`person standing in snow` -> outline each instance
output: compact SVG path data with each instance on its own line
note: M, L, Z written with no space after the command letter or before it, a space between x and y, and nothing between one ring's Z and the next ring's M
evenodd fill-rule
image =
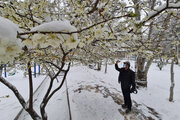
M128 61L124 62L124 64L123 68L119 68L118 65L119 61L116 61L115 68L118 72L119 70L119 77L118 82L121 83L121 87L124 99L124 104L122 106L123 108L127 108L126 111L126 113L129 113L131 110L132 105L130 93L135 92L137 92L135 82L135 73L134 71L130 69L130 62Z

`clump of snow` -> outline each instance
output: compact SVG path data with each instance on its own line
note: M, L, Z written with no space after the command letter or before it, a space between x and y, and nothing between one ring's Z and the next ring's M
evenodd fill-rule
M169 3L169 7L180 7L180 2L176 2L178 3Z
M27 43L30 47L32 45L36 46L38 45L42 48L49 47L47 46L52 46L52 47L56 48L60 46L60 44L62 44L64 48L69 49L76 48L79 42L79 40L77 36L77 33L73 33L75 34L36 34L32 36L33 43L28 41L26 41L26 45ZM44 23L38 26L33 28L31 31L46 32L70 32L77 31L77 29L73 26L71 25L69 21L51 21L53 22Z
M12 62L13 59L19 55L17 54L21 52L21 42L18 38L17 40L17 32L20 31L20 30L17 25L12 22L9 20L5 18L1 17L0 18L0 63L3 63Z
M126 7L127 6L126 2L122 1L120 1L120 3L122 7Z

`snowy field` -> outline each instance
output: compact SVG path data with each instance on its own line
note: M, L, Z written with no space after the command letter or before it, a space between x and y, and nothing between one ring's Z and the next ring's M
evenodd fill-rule
M67 77L67 82L70 100L70 104L72 117L73 120L113 120L126 119L120 113L121 106L122 100L116 98L122 98L121 88L117 81L118 77L118 72L114 69L114 65L108 65L108 73L104 75L104 67L102 67L102 71L96 71L85 66L75 66L71 67L70 71ZM148 88L138 90L138 94L132 94L132 99L137 102L133 102L133 109L140 111L145 115L150 116L155 119L170 120L180 120L179 107L180 109L180 80L179 82L180 74L180 67L176 65L174 69L175 73L174 103L168 101L169 96L170 82L170 64L166 65L161 72L156 66L156 64L152 64L149 71L148 76ZM49 120L69 120L68 116L69 114L67 106L66 89L65 84L62 89L54 96L48 105L47 109ZM10 95L10 98L0 98L0 114L1 112L0 120L13 120L18 113L20 111L21 107L17 100L11 91L6 88L1 82L0 84L0 96ZM18 71L20 72L14 76L7 78L11 83L15 85L27 101L28 98L28 82L27 78L21 77L23 76L22 72ZM38 99L42 99L45 89L40 89L38 95L40 96L35 96L36 101L35 106L39 104ZM45 77L46 76L40 76L35 79L34 85L36 89ZM148 112L147 106L153 108L158 114L159 118L157 118ZM32 119L26 115L26 117L18 119L21 120L25 119L30 120ZM47 87L48 84L44 84L43 88ZM122 62L118 64L122 67ZM121 103L117 103L120 101ZM132 67L133 70L133 64Z

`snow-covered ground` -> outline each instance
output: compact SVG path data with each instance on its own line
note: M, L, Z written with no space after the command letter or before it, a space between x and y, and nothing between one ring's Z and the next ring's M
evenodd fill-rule
M156 68L156 64L152 64L152 65L148 74L148 88L139 90L139 91L138 95L133 95L133 99L139 103L142 103L152 107L153 108L161 114L162 114L162 119L165 120L180 120L180 115L178 111L178 110L180 107L180 66L176 65L175 64L174 71L175 82L174 95L174 102L170 102L168 101L170 92L170 83L171 85L170 78L170 64L166 65L161 72L157 66Z
M16 98L13 92L9 89L3 84L0 82L0 114L0 120L13 120L18 113L21 109L22 108L19 102ZM7 78L4 79L6 79L17 88L20 93L24 98L27 102L28 101L29 93L29 87L28 82L29 84L28 77L29 76L25 77L23 73L23 71L17 70L15 75L9 77L7 72ZM34 88L34 92L36 89L41 83L45 77L40 75L35 78L33 78L34 84L33 82ZM9 95L9 97L8 98L4 97L6 96Z
M96 71L85 66L72 66L67 77L67 81L70 100L70 104L72 117L73 120L115 120L124 119L126 118L119 113L122 113L120 105L123 103L121 94L122 95L120 86L117 81L118 77L118 72L114 69L114 65L108 65L108 72L106 75L104 72L104 67L102 67L102 71ZM148 88L138 90L138 94L132 94L132 98L135 102L133 104L134 113L138 111L143 114L136 113L139 115L149 116L155 119L170 120L179 120L180 118L179 110L180 106L180 80L179 82L180 74L180 67L176 65L174 69L175 73L174 102L168 102L170 83L170 65L166 65L161 72L156 66L157 65L153 63L148 74ZM50 120L69 120L68 114L69 116L67 104L66 89L65 84L63 87L50 101L47 107L47 112ZM20 105L16 99L12 94L5 86L0 83L0 97L8 94L11 96L8 98L0 98L0 113L4 113L0 116L0 120L12 120L20 110ZM28 96L28 89L27 78L21 77L24 76L20 73L12 77L6 78L12 83L20 90L22 90L22 94L27 100ZM36 83L35 86L38 86L40 82L45 77L40 77L35 79ZM44 90L40 90L41 96L42 96ZM31 117L26 117L26 120L31 120ZM41 99L43 98L38 96L37 99ZM118 64L122 67L122 62ZM149 109L154 108L154 111ZM48 87L45 84L44 87ZM156 116L156 112L159 113ZM131 68L133 69L133 64ZM22 118L18 120L25 119ZM132 64L134 63L131 61Z
M132 99L138 103L155 109L155 111L159 113L162 119L163 120L180 120L180 115L178 111L180 107L180 80L179 82L180 74L180 66L176 65L175 65L174 69L175 75L175 79L174 98L174 102L169 102L168 100L169 96L170 82L170 64L166 65L161 72L157 66L156 68L156 63L153 63L151 67L150 68L148 75L148 88L138 90L138 94L132 94ZM89 84L98 84L98 82L104 82L112 87L117 89L117 90L121 91L120 86L117 82L118 76L118 72L114 69L114 65L109 65L108 68L108 73L104 75L104 68L101 69L103 70L99 72L91 70L90 70L84 67L82 74L77 75L77 74L73 73L70 75L68 76L72 76L71 80L69 80L69 82L78 79L83 79L83 74L87 74L87 73L91 76L94 76L94 80L92 79L90 83L90 80L86 81L86 79L82 80L85 82L89 82ZM123 66L122 62L118 64L120 65L118 66ZM80 70L73 70L79 73ZM109 109L111 112L111 107L107 106ZM142 106L142 111L146 110ZM73 77L73 76L72 74L76 74L74 76L78 77ZM82 82L81 81L80 85L84 83ZM130 62L134 64L134 62L132 61ZM101 108L99 105L97 108ZM132 70L133 68L134 65L132 65ZM101 103L105 106L106 104ZM74 69L76 68L72 68L72 70ZM85 71L89 71L86 73ZM102 112L102 116L104 115ZM113 118L112 116L112 120L114 120ZM93 114L90 115L94 116ZM77 116L76 113L75 116Z

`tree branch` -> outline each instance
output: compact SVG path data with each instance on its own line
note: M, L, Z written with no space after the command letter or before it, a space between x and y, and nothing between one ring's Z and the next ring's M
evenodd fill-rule
M28 62L27 66L29 78L29 108L31 112L33 109L33 84L32 77L31 64L32 63Z
M100 0L96 0L95 5L93 7L87 14L90 14L96 11L97 10L97 6Z
M179 6L175 6L167 4L166 6L152 15L146 20L142 22L143 24L147 22L148 21L161 13L167 9L179 9L180 8L180 4Z
M46 102L48 102L53 95L61 88L64 83L65 80L68 72L70 68L71 63L68 64L68 69L66 70L62 81L58 88L55 89L48 97Z
M26 105L27 105L24 99L15 86L13 85L2 77L0 75L0 82L4 84L6 86L13 92L20 103L25 110L27 110L28 109Z
M180 9L180 1L179 3L175 3L178 5L173 4L169 4L165 6L165 7L158 11L154 12L155 13L150 16L149 17L149 18L141 22L142 26L143 25L150 20L157 16L161 13L167 9ZM132 28L128 33L130 33L134 30ZM141 27L141 26L140 25L140 27Z
M57 88L50 94L50 92L52 88L53 82L54 80L61 71L64 66L65 63L63 62L62 61L61 70L59 70L57 74L52 78L54 79L51 79L51 82L47 92L44 98L43 99L43 100L40 107L41 113L43 120L47 120L47 116L45 116L45 108L47 104L50 99L54 94L55 93L61 88L64 82L68 72L70 68L70 64L69 62L68 68L65 72L65 74L61 83L59 87ZM64 61L65 59L64 58L66 57L63 56Z
M169 0L166 0L166 6L168 9L169 4Z
M100 22L94 24L90 26L77 31L69 32L54 31L49 32L45 31L32 31L28 32L18 33L17 37L18 35L18 37L23 35L32 34L40 34L38 33L43 34L48 34L52 33L57 34L67 34L80 33L91 28L103 23L105 23L115 19L119 19L125 17L131 17L130 14L125 15L116 17L113 17L107 20L104 20Z
M61 69L60 67L52 62L48 61L46 61L44 62L48 63L52 65L59 70L61 70L61 71L65 72L66 71L62 69L62 70Z

